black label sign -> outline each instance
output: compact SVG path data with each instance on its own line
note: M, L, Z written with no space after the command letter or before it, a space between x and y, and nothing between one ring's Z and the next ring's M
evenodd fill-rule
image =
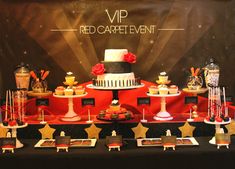
M150 105L151 104L150 97L138 97L137 100L137 105Z
M9 147L10 146L15 148L16 146L16 138L1 138L0 143L0 145L3 149L6 145L7 146Z
M58 146L62 145L65 146L69 147L70 146L70 142L71 138L70 136L56 136L55 139L55 145Z
M49 106L49 99L47 98L37 98L36 101L36 106Z
M93 98L82 98L82 106L85 106L90 105L95 106L95 99Z
M233 102L233 96L226 96L225 100L226 98L226 102ZM221 101L224 102L224 96L221 96Z
M198 97L196 96L186 96L185 99L185 104L191 104L189 103L198 104Z

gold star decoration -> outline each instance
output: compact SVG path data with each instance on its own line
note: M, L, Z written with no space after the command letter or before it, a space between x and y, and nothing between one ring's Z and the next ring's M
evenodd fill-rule
M146 138L146 134L149 129L150 128L145 127L140 123L139 122L137 126L132 128L132 132L133 131L135 135L135 139L140 138Z
M183 126L179 127L179 129L181 132L182 137L184 137L188 136L193 137L193 131L194 131L196 127L191 126L188 122L185 122L185 124Z
M55 129L50 127L47 123L43 128L39 129L39 131L41 134L41 139L53 139L53 134L55 131Z
M100 139L99 138L99 133L100 133L102 129L97 127L96 126L93 122L90 126L91 127L86 128L85 130L87 134L89 139L92 138Z
M235 121L233 120L232 119L231 123L225 126L228 131L227 133L230 135L231 135L235 134Z
M0 138L2 138L6 137L7 133L9 130L5 128L0 127Z

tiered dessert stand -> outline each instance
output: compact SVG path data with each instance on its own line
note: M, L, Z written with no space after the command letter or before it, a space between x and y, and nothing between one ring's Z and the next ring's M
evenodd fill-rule
M165 121L170 120L174 119L173 118L169 112L167 112L166 107L166 98L171 97L175 97L180 95L182 93L178 91L176 94L165 94L167 95L159 94L153 94L147 93L148 96L153 97L160 97L161 99L161 108L160 112L157 113L153 118L156 120ZM166 81L168 82L162 83L158 80L156 82L160 85L165 85L170 83L171 82L170 80Z
M84 94L80 95L73 95L69 96L65 95L59 95L53 94L54 97L59 98L66 99L64 98L68 99L68 112L64 115L65 116L60 119L63 121L71 121L69 122L77 121L81 120L81 117L76 113L75 112L73 106L73 100L74 98L78 98L86 96L89 93L85 92Z
M24 145L18 140L17 135L17 129L24 128L28 126L28 125L26 122L25 124L18 126L8 126L10 125L6 126L5 127L2 123L1 126L2 128L11 129L12 131L12 137L15 138L16 138L16 148L22 148Z

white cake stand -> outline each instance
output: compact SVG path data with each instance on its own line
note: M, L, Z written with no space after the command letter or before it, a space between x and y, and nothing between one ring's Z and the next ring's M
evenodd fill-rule
M156 114L153 118L156 120L164 121L168 120L172 120L174 118L169 114L171 113L167 112L166 107L166 98L169 97L175 97L180 95L181 93L182 92L177 92L179 93L173 94L162 95L160 94L153 94L147 93L148 96L153 97L160 97L161 99L161 108L160 112Z
M2 123L1 126L2 128L11 129L12 131L12 137L15 138L16 138L16 148L22 148L24 145L18 140L17 135L17 129L24 128L28 126L28 123L23 124L25 125L17 126L8 126L10 125L6 126L5 127Z
M73 95L69 96L65 95L59 95L53 94L54 97L59 98L67 98L68 100L68 112L64 115L65 116L60 119L63 121L71 121L69 122L77 121L81 120L81 118L78 114L74 112L73 104L73 100L74 98L78 98L86 96L88 94L87 92L81 95Z
M220 131L221 127L219 126L224 125L231 123L231 119L230 117L229 121L225 122L213 122L207 121L205 118L204 121L207 125L208 124L215 125L215 133L220 133ZM215 145L216 144L215 135L209 142L210 144L214 144Z

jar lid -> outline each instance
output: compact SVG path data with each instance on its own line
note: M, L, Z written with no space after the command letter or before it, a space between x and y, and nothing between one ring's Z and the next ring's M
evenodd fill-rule
M28 64L24 64L22 61L19 66L18 64L15 70L15 73L29 73L29 65Z
M219 66L214 63L214 59L212 58L210 58L210 61L208 65L207 64L205 68L209 70L219 70Z

